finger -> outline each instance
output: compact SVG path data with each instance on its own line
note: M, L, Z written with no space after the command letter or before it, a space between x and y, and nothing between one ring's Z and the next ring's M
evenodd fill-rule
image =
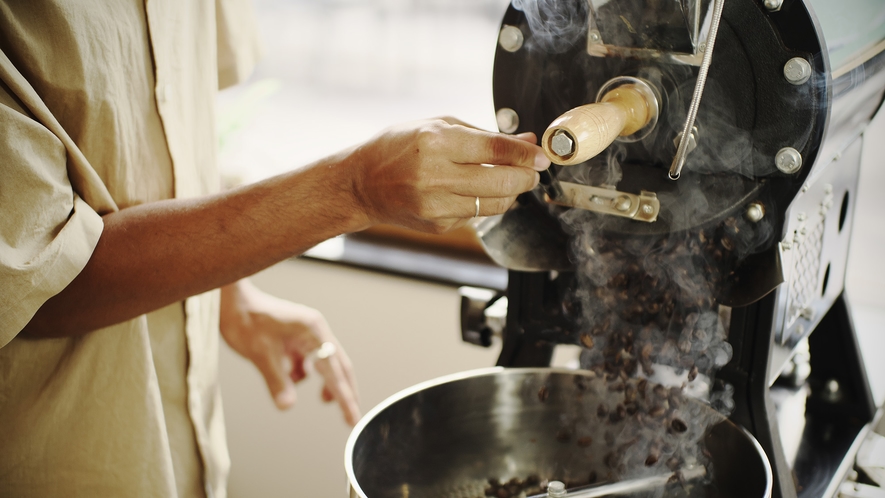
M348 383L347 376L341 369L341 365L334 356L327 359L318 361L316 364L317 369L325 379L325 386L332 394L335 400L337 400L340 408L348 424L354 426L361 416L353 387Z
M479 217L492 216L505 213L516 202L516 196L512 196L508 197L480 198L480 202ZM473 218L476 211L476 199L475 197L468 202L472 207L472 211L464 218Z
M293 358L294 363L294 367L291 371L289 376L292 381L297 384L299 382L305 379L307 375L304 364L304 358Z
M464 127L476 130L480 130L482 129L473 125L460 120L460 119L450 116L444 116L437 118L451 125L463 126Z
M477 196L446 195L423 200L427 206L424 212L435 213L426 223L426 231L434 233L442 233L462 225L463 220L477 217L492 216L506 212L515 202L516 196L502 197L479 197L479 210L477 214L476 205Z
M335 400L334 394L326 387L324 386L322 390L322 394L321 396L323 401L327 403L331 402Z
M465 196L494 197L508 197L517 195L532 189L538 184L540 177L538 172L531 169L519 167L486 167L470 164L459 164L450 179L449 189L452 193Z
M264 378L272 398L278 409L283 410L287 409L294 405L297 399L296 391L293 382L287 375L291 368L292 364L290 359L284 355L280 354L275 356L267 355L254 360L254 362Z
M537 136L532 132L525 132L513 136L520 140L533 144L537 145L538 141Z
M540 147L521 139L508 135L472 129L461 126L454 126L450 129L452 134L450 156L453 161L464 164L488 164L514 166L521 166L539 171L547 169L550 165L550 161Z
M349 357L346 353L343 348L339 347L336 355L342 370L351 389L354 398L358 405L359 402L359 393L352 363Z

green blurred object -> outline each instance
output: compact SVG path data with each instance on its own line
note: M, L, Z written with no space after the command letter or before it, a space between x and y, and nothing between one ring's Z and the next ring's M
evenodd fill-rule
M245 126L248 122L269 99L281 89L282 83L280 79L274 78L267 78L255 82L247 86L233 103L220 110L217 119L217 125L219 145L219 150L223 150L230 137Z

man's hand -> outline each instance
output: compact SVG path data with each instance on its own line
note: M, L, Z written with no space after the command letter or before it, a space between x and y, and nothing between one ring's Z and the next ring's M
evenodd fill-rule
M307 357L327 342L335 345L335 353L324 359L319 358L314 361L315 368L324 378L325 383L321 398L328 403L336 399L348 424L354 425L360 417L355 381L350 360L332 333L322 314L313 309L274 297L259 290L245 279L222 288L221 317L221 332L226 341L234 350L254 363L264 377L276 405L281 410L291 407L296 401L295 384L307 376L304 364Z
M353 185L357 200L372 223L388 223L433 233L441 233L462 225L476 214L476 198L480 200L480 217L503 213L512 205L517 195L534 188L539 180L538 172L547 169L551 163L536 144L537 137L532 133L512 136L475 129L453 118L444 118L404 124L387 129L355 151L358 172Z

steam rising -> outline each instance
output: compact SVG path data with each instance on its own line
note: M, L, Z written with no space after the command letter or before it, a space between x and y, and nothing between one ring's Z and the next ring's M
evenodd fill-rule
M569 49L583 36L587 34L589 9L586 2L572 2L557 0L513 0L512 5L515 9L523 11L532 33L532 38L542 51L550 53L562 53Z

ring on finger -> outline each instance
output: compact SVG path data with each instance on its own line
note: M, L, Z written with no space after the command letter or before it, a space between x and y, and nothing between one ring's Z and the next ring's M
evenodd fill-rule
M336 346L330 342L323 342L320 347L308 354L308 359L324 360L336 354L337 350Z
M480 209L480 198L477 196L475 200L475 211L474 218L479 217Z

